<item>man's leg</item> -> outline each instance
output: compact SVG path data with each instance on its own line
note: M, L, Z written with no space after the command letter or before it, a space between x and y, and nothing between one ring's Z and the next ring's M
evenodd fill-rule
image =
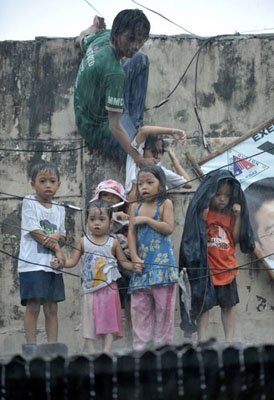
M126 75L125 84L124 94L125 112L124 114L129 116L131 120L133 125L136 129L143 124L143 116L145 107L145 103L147 91L149 71L149 60L147 55L141 52L137 52L132 58L126 60L123 66Z
M121 117L121 124L131 140L133 139L139 126L143 125L143 117L147 90L149 69L149 61L147 55L141 52L137 52L133 57L126 60L123 66L125 73L124 104L124 111ZM102 142L102 146L111 149L111 154L116 156L115 158L123 165L126 161L126 153L122 148L118 142L110 132L109 136Z

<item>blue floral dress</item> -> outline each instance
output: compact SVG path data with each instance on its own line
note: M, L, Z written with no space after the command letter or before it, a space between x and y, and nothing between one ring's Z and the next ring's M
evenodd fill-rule
M128 292L132 293L138 290L148 289L153 285L159 285L164 286L177 283L178 279L178 269L174 255L173 247L168 235L165 235L154 230L147 224L144 224L136 226L137 246L137 251L138 255L145 263L142 273L134 273L131 277ZM160 220L160 207L163 202L163 199L158 199L155 213L153 217L154 220ZM134 215L138 216L141 203L136 210Z

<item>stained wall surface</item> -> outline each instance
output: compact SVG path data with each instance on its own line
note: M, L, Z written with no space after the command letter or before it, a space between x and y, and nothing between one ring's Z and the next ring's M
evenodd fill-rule
M103 159L99 152L89 151L85 146L75 126L73 108L73 87L81 57L74 44L74 39L58 39L36 38L36 40L23 42L7 41L0 43L0 106L0 171L1 175L0 214L1 227L0 242L1 257L0 280L0 354L19 353L24 342L23 319L24 308L20 304L17 269L17 261L20 233L20 213L21 197L32 192L28 177L29 168L39 159L51 160L57 163L60 169L62 183L57 195L58 200L84 209L95 187L102 179L111 178L124 182L125 170L114 160ZM150 58L150 76L146 106L145 123L184 128L188 136L187 146L176 145L176 153L192 178L197 177L185 155L188 151L197 162L223 145L229 143L265 121L273 118L274 90L274 35L222 37L202 40L187 36L167 37L152 36L143 48ZM250 263L241 273L238 282L241 301L237 309L236 341L246 343L264 343L273 341L274 323L274 299L273 282L266 271L259 268L254 259L239 254L239 262L243 264ZM82 350L80 279L76 276L64 275L66 290L66 301L59 306L59 341L67 343L72 354ZM171 195L175 205L176 225L172 236L177 256L184 223L184 216L192 194L182 192ZM80 237L84 224L85 212L68 209L66 221L69 245ZM224 341L219 309L212 311L210 323L210 335ZM40 311L38 341L45 342L44 318ZM179 326L179 314L177 309L175 342L186 341ZM125 339L114 345L120 349L128 345ZM197 178L193 183L194 189L200 183ZM163 106L157 107L164 99L168 99ZM195 107L198 112L200 124L195 114ZM75 268L72 273L79 274L79 269ZM206 137L201 135L201 125Z

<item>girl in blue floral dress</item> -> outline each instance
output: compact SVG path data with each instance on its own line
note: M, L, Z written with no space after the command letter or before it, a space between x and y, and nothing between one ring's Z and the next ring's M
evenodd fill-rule
M132 204L130 211L130 220L128 236L128 241L132 262L136 263L135 267L141 268L142 272L133 274L130 280L129 289L131 296L131 313L133 332L133 349L142 349L149 343L154 343L158 345L168 344L172 342L174 330L174 319L176 295L176 283L178 279L178 270L169 236L173 232L174 224L173 204L170 199L166 199L166 181L165 174L159 166L150 165L140 168L137 179L137 186L138 202Z

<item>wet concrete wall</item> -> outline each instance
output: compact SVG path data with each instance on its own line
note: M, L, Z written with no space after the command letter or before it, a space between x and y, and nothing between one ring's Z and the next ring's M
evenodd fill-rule
M0 244L1 254L0 283L0 354L8 354L20 351L24 342L23 319L24 308L20 304L18 288L17 261L20 232L20 197L32 192L28 179L28 172L33 163L40 159L52 160L59 165L62 183L57 195L58 200L84 208L95 187L102 179L111 178L124 182L125 170L113 161L106 161L96 152L91 153L85 148L74 122L73 105L73 86L81 57L75 48L73 39L56 39L38 38L34 41L22 42L0 42L0 106L0 164L1 182L0 209L1 231ZM150 74L145 123L184 128L188 135L188 144L183 148L177 146L176 152L191 176L196 177L185 157L187 150L198 161L209 154L209 150L205 148L199 123L195 115L195 105L198 112L209 149L214 151L267 120L273 117L274 91L274 72L272 67L274 59L274 37L267 35L226 37L204 41L188 37L153 37L143 46L150 59ZM242 271L238 281L241 302L237 308L236 340L248 343L262 343L273 340L274 322L273 316L274 304L273 284L265 270L257 270L257 264L253 262L249 268ZM59 340L68 344L72 353L80 351L82 346L80 316L79 277L65 275L66 301L59 306ZM176 223L173 238L177 254L182 232L186 208L191 198L191 194L177 194L172 196L175 205ZM68 210L66 223L69 244L80 237L85 216L83 212ZM210 334L224 341L218 308L211 315ZM44 322L42 312L39 321L38 342L45 341ZM176 316L176 342L185 340L180 329L177 309ZM247 263L250 259L239 254L240 263ZM169 101L160 107L154 107L167 97ZM126 345L124 340L114 345L119 348ZM75 267L74 274L80 273Z

